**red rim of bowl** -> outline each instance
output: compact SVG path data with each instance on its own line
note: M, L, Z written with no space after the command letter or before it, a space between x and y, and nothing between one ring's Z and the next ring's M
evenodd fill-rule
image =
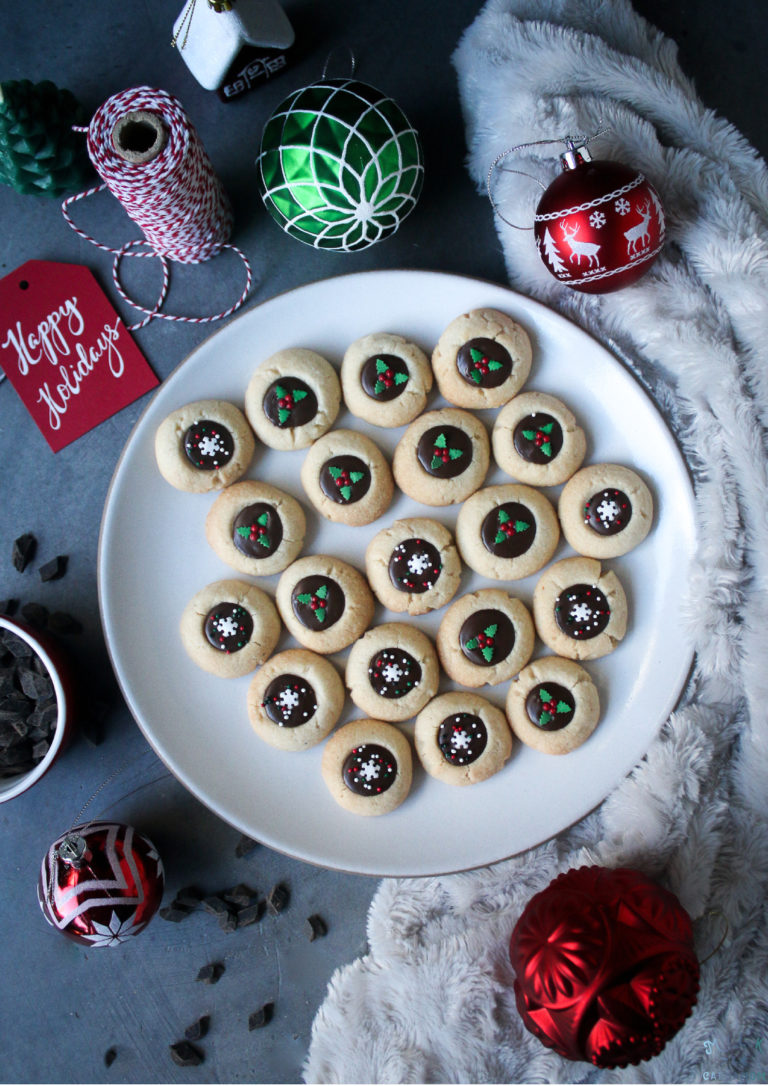
M44 664L54 686L58 711L56 725L50 747L43 759L31 770L14 778L0 782L0 803L10 800L26 791L42 778L54 762L61 751L68 728L68 698L59 664L55 662L45 645L30 628L0 613L0 627L9 630L28 644Z

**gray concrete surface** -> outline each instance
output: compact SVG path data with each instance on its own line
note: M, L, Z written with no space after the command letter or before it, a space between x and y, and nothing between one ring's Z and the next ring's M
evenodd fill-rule
M42 783L0 809L0 1077L10 1082L299 1082L312 1021L333 971L365 950L366 912L377 883L367 878L319 869L261 848L238 860L233 853L239 834L212 815L163 769L130 717L113 680L99 622L96 569L99 522L112 471L144 401L132 405L54 457L7 381L0 385L0 598L12 596L74 613L84 633L69 640L89 702L106 705L103 742L95 746L81 735ZM311 280L371 268L429 268L505 281L487 202L476 194L463 168L463 131L450 54L481 5L475 0L362 3L357 0L285 0L298 34L300 55L282 76L227 106L198 85L169 46L170 28L183 0L65 5L3 0L0 80L48 78L74 92L90 112L115 91L144 83L162 87L181 98L235 204L237 242L253 261L257 280L249 305ZM342 64L345 48L355 50L358 77L384 89L398 101L422 135L427 165L425 189L417 210L390 240L355 255L313 252L287 237L268 219L257 198L253 165L263 123L283 96L319 74L331 49ZM148 831L166 862L168 895L193 882L209 892L243 881L265 892L278 881L291 888L290 907L253 927L226 936L202 913L176 926L157 919L140 937L112 950L85 950L56 935L44 922L34 897L38 868L47 847L106 781L87 814L114 817ZM731 120L764 154L768 147L763 79L766 5L737 1L724 10L713 3L638 0L637 9L680 42L682 60L705 102ZM58 202L26 197L0 186L0 275L33 258L82 263L94 270L112 298L108 258L75 236L61 218ZM135 337L161 379L216 327L155 322ZM231 297L233 280L200 267L174 271L169 307L202 312ZM168 1047L202 1012L212 1015L203 1066L182 1071L169 1060ZM125 222L105 196L78 216L84 226L104 239L126 240ZM20 576L9 563L12 540L26 530L38 536L40 560ZM41 586L35 566L58 553L69 554L69 572L60 580ZM156 270L130 267L125 279L146 298L155 290ZM227 972L215 988L194 982L199 967L220 958ZM269 1000L276 1010L268 1029L248 1032L248 1014ZM302 926L312 912L327 919L328 936L309 943ZM108 1069L103 1054L112 1046L118 1055Z

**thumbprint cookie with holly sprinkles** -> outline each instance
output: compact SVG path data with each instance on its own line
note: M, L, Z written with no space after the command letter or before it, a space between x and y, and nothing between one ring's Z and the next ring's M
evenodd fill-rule
M190 403L172 412L162 421L155 434L155 453L158 469L165 480L178 490L196 493L203 493L222 488L234 482L246 473L253 457L255 446L254 436L244 414L233 404L221 400L209 399Z
M507 694L506 709L508 719L514 733L527 746L547 754L560 755L568 753L583 744L593 732L600 718L600 703L597 689L585 668L574 661L556 656L548 656L534 661L524 668L510 686Z
M290 751L306 750L323 740L337 723L344 706L345 692L341 677L331 662L324 657L305 649L289 649L270 658L257 672L251 681L247 697L247 711L251 725L258 737L274 748Z
M523 603L500 589L482 589L460 597L451 604L444 615L437 634L437 648L442 667L451 678L466 687L498 684L517 674L528 662L533 652L535 636L534 624L529 611Z
M523 578L541 569L552 558L560 539L560 527L554 507L540 491L522 484L503 484L485 488L472 495L460 509L456 524L456 540L462 558L467 565L481 575L498 580L514 580Z
M385 721L402 721L416 715L437 692L439 677L439 668L437 654L429 638L415 627L407 624L394 622L369 629L351 648L346 667L346 683L353 702L364 712Z
M627 626L627 604L625 592L616 574L610 570L603 570L600 561L586 557L575 557L559 560L546 569L535 586L533 597L533 615L537 632L542 641L555 653L570 659L583 660L600 658L612 652L625 635Z
M338 558L326 555L309 555L298 559L282 573L276 591L277 607L287 629L302 646L321 654L330 654L347 647L364 633L373 618L374 600L366 580L357 569Z
M480 487L485 479L490 461L490 442L483 423L470 412L452 408L445 408L424 413L412 422L396 446L393 458L393 473L397 484L403 492L414 500L430 506L446 506L463 501Z
M454 597L460 584L461 564L453 537L448 529L434 519L417 517L401 519L379 532L368 544L365 557L366 571L371 588L381 604L393 612L420 615L440 608Z
M529 376L532 359L531 341L526 331L509 316L491 308L473 310L454 319L442 333L432 354L432 366L440 393L450 403L459 407L476 409L500 407L517 394Z
M253 480L246 480L234 484L224 489L211 506L205 521L206 538L214 551L222 561L240 572L256 576L263 576L280 572L295 560L302 548L306 529L306 518L301 505L291 496L269 484Z
M563 533L569 544L580 554L595 558L610 558L626 554L645 539L651 527L653 518L653 500L649 488L636 472L624 466L613 464L594 464L581 469L570 479L561 492L558 508Z
M281 630L280 620L274 604L269 596L255 585L235 579L212 582L196 594L188 603L181 616L180 627L181 640L190 658L203 670L224 678L240 677L253 671L269 657L276 646Z
M331 735L324 747L321 764L322 777L333 799L350 813L366 816L378 816L394 810L406 799L412 784L412 754L409 741L394 725L380 720L367 718L353 721L343 726Z
M341 400L341 389L336 370L327 360L316 352L305 348L289 348L278 352L268 358L256 369L247 386L245 396L245 412L255 433L268 447L279 450L304 449L332 427L339 412Z
M319 438L308 451L301 469L301 481L308 498L317 511L328 520L352 526L366 525L378 519L388 508L393 497L394 485L389 464L378 446L366 435L347 429L335 429Z
M399 335L388 333L375 333L360 338L350 345L344 354L340 374L343 397L350 413L380 427L398 427L411 422L424 408L433 383L433 376L429 358L418 346Z
M445 783L462 786L478 783L489 778L501 770L510 757L513 746L513 738L505 713L479 694L467 691L445 693L433 699L417 717L414 732L414 742L417 755L426 772Z
M531 391L516 396L498 412L491 435L493 455L497 464L506 474L523 483L536 486L551 486L563 484L582 465L586 452L586 438L573 413L561 400L549 394Z

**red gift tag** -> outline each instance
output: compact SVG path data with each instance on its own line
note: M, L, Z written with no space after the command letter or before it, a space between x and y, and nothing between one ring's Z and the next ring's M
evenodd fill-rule
M0 280L0 365L55 453L159 384L158 380L90 271L84 266L31 260Z

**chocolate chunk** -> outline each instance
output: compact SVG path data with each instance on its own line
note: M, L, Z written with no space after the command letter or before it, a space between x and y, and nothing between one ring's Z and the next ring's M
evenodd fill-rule
M199 1041L205 1037L209 1029L210 1019L209 1015L203 1015L195 1022L188 1027L185 1031L185 1038L189 1041Z
M239 909L237 913L237 918L238 928L246 927L261 920L266 910L266 903L262 900L258 900L252 904Z
M239 907L250 905L257 895L255 891L243 883L241 883L236 886L226 891L221 892L221 897L227 902L235 905Z
M273 1002L267 1002L260 1008L249 1015L248 1022L248 1026L251 1031L257 1029L262 1028L270 1022L273 1016L274 1006Z
M104 1063L106 1067L110 1067L117 1057L117 1051L115 1047L111 1047L104 1053Z
M58 555L53 559L39 567L39 573L41 581L46 582L61 578L66 572L68 561L68 557L64 555Z
M178 891L172 904L185 907L191 911L199 906L204 896L202 891L194 886L187 886Z
M159 916L165 920L174 923L178 923L185 919L189 915L190 910L183 906L179 906L175 902L170 906L163 907L159 911Z
M47 754L50 747L50 740L46 739L41 739L32 746L32 758L35 764L43 760Z
M283 884L276 884L269 892L266 899L266 906L272 916L276 915L283 911L288 905L290 896L287 887Z
M186 1067L197 1066L203 1063L205 1057L203 1051L188 1041L185 1040L176 1042L169 1046L172 1060L180 1067Z
M0 601L0 614L10 617L16 613L19 605L19 600L15 598L7 598Z
M17 571L22 572L33 558L35 553L37 542L35 536L30 533L25 533L16 539L13 544L12 553L12 561L14 566Z
M258 847L258 842L246 835L242 835L238 841L234 851L237 858L242 858Z
M221 961L207 964L200 969L195 980L205 983L210 984L216 984L225 971L225 966Z
M237 930L238 924L237 913L229 911L225 914L223 914L218 917L218 924L222 931L229 934Z
M326 935L328 930L327 925L323 918L317 914L312 914L305 922L305 931L310 941L314 941L315 939Z
M42 628L46 626L48 621L48 610L44 606L37 603L31 602L22 606L21 613L23 619L31 625Z
M54 633L66 635L74 635L82 633L82 626L80 622L67 612L56 611L48 616L48 628Z
M226 902L218 895L209 895L202 900L202 905L206 912L218 917L225 915L229 912L229 908Z
M50 698L55 694L52 682L47 673L41 674L34 670L25 668L19 668L19 682L22 692L29 698L35 700Z

